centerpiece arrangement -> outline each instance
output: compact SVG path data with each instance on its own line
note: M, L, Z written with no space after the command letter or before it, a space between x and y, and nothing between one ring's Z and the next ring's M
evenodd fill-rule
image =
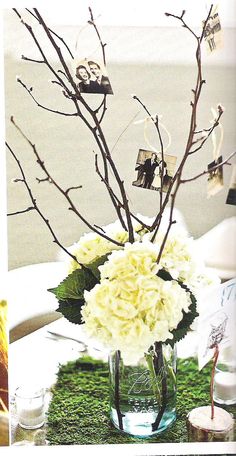
M128 242L128 234L119 221L103 228L103 233L117 241L120 245L115 244L94 233L85 234L70 250L77 260L72 259L68 265L69 275L54 289L48 290L55 294L59 303L58 310L72 323L83 324L88 335L96 339L111 350L109 362L111 390L111 418L116 427L134 435L144 436L161 432L169 426L175 418L176 374L176 358L175 343L185 336L196 315L196 300L194 294L199 286L211 279L207 275L197 259L192 239L188 238L183 230L175 229L169 234L158 263L157 259L165 233L160 233L152 240L152 233L138 223L135 224L134 243ZM152 221L145 218L146 225Z
M23 132L12 117L12 122L30 146L38 164L44 173L44 178L37 181L51 183L69 204L69 208L91 231L70 248L66 248L58 238L48 218L44 215L35 198L18 157L8 143L8 149L18 165L21 175L18 180L25 185L32 205L18 213L35 210L43 220L58 245L69 257L68 276L56 287L48 291L54 293L59 303L58 311L74 324L83 324L89 336L95 338L111 351L109 359L110 375L110 408L111 420L120 431L143 437L164 431L175 419L176 367L176 356L175 343L183 338L197 315L196 296L198 288L212 281L194 251L194 241L176 224L174 208L178 191L183 184L219 170L233 155L212 164L198 175L188 179L183 178L184 167L188 159L202 148L217 126L223 113L222 105L218 105L216 115L210 128L199 130L197 126L197 110L200 97L205 81L202 76L201 57L201 47L212 11L211 7L199 36L184 22L185 11L179 16L166 14L178 20L193 36L196 42L196 54L197 74L191 107L190 124L185 148L176 171L168 176L168 168L158 114L152 115L138 96L132 98L141 105L157 132L160 161L150 159L150 166L159 167L159 210L152 220L131 211L125 184L116 165L102 127L102 122L107 111L107 94L112 95L109 79L99 78L100 66L93 62L80 62L74 75L71 70L58 43L62 44L63 50L73 56L65 41L49 28L36 8L27 11L41 26L58 58L58 70L52 66L36 36L33 29L15 8L15 12L32 37L41 56L40 60L21 56L25 60L46 65L54 77L52 83L58 85L63 95L73 107L72 113L46 107L35 98L33 88L29 87L18 77L18 81L38 106L55 114L76 117L86 125L101 155L95 154L95 169L102 183L106 188L117 217L115 222L107 226L99 226L88 221L72 199L71 191L80 187L63 188L49 171L36 146ZM90 9L90 23L97 35L101 47L104 69L106 64L105 47ZM91 97L100 97L96 108L92 107L83 92L96 94ZM141 171L145 174L145 188L152 188L146 161ZM168 222L164 221L168 204L169 208ZM94 73L93 84L87 80Z

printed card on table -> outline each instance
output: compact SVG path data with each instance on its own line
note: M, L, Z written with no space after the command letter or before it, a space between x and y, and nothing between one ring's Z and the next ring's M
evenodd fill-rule
M215 344L219 344L219 350L231 346L235 346L236 307L236 279L232 279L222 284L215 288L211 288L201 299L199 303L199 313L200 313L198 325L198 359L199 371L212 359Z

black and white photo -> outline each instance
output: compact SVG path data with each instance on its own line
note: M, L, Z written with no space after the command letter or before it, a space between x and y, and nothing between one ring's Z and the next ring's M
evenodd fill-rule
M235 205L236 205L236 165L233 165L232 175L231 177L229 189L226 201L226 204Z
M108 94L114 94L110 83L109 77L108 79L106 68L99 62L92 60L87 60L87 59L78 62L76 66L76 77L79 81L77 85L81 93L85 93Z
M216 169L213 169L211 172L210 170L221 163L222 161L222 155L215 160L211 162L208 166L209 176L208 174L207 189L207 195L208 197L213 196L220 191L223 187L223 168L224 167L220 166Z
M137 171L137 179L131 183L135 186L153 190L159 191L161 187L161 175L163 171L163 185L162 191L167 192L169 185L174 174L175 167L176 161L176 157L168 154L164 154L164 162L162 159L161 153L157 152L140 149L138 155L135 168L135 171Z

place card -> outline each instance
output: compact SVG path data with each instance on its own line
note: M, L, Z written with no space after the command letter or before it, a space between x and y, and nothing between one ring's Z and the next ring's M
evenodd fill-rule
M212 359L214 352L214 344L218 344L220 352L227 347L231 347L235 346L235 334L236 312L235 304L236 298L236 279L232 279L216 287L209 289L199 300L199 315L197 332L198 330L198 365L200 370Z

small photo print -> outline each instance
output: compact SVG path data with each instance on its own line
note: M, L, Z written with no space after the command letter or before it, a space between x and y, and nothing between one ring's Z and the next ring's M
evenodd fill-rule
M136 163L135 170L137 173L137 179L131 183L132 185L143 188L159 191L161 187L161 175L162 169L164 169L163 178L163 186L162 191L167 192L173 176L174 174L177 157L170 155L164 154L164 166L162 160L161 153L158 153L146 150L140 149L138 155Z
M208 165L208 170L209 172L207 186L207 194L208 198L211 196L213 196L220 191L223 187L223 166L219 166L217 169L210 171L211 169L222 162L222 156L221 156L216 160L215 160Z
M210 53L222 47L223 42L221 25L217 9L216 7L214 13L210 16L205 29L204 35L205 43L206 41L207 51ZM203 25L204 27L204 23L203 21Z
M233 169L231 178L230 183L229 189L226 201L226 204L235 205L236 205L236 165L233 165Z
M102 63L92 60L88 60L86 59L81 61L77 62L76 67L75 74L78 81L77 86L80 92L83 93L109 94L113 94L113 92L107 73L106 69Z

